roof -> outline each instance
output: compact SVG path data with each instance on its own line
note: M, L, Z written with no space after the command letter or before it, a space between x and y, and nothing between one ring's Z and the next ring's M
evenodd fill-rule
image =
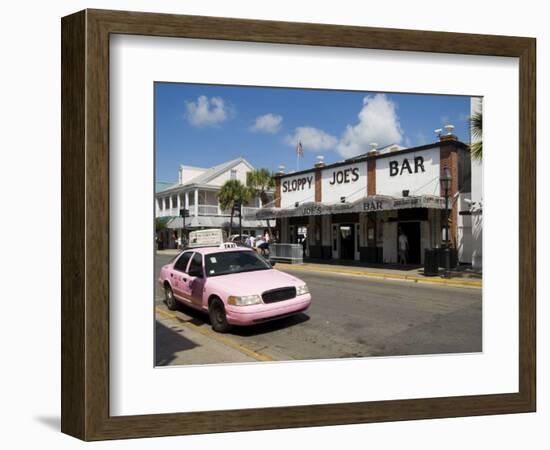
M389 211L403 209L418 208L445 209L446 204L444 197L433 195L424 195L401 197L397 197L386 195L368 195L352 202L346 203L321 203L311 202L301 203L298 207L272 208L264 208L260 209L253 214L245 216L246 219L251 220L272 219L284 217L291 217L312 216L336 214L369 212L380 211Z
M186 219L186 228L225 228L229 227L230 217L224 216L201 216L195 217L193 216ZM266 228L266 222L262 220L243 218L242 222L242 226L246 228ZM174 229L178 229L183 228L183 221L182 217L173 217L166 225L167 228ZM233 218L233 227L236 231L239 227L239 218Z
M243 162L251 168L249 169L253 169L253 166L248 163L244 158L240 157L233 160L228 161L213 167L212 167L202 174L194 178L188 183L184 184L183 186L187 185L200 184L206 184L216 178L223 173L242 162Z
M170 186L166 188L162 191L157 191L157 193L160 192L168 191L175 188L179 188L197 185L203 185L207 184L228 170L237 165L241 163L245 163L252 171L254 168L248 161L241 157L233 159L207 169L204 173L193 178L188 182L181 185L177 183Z
M381 153L387 154L388 152L387 151L393 147L395 147L396 148L392 151L396 151L405 150L406 148L396 143L392 143L382 147L376 148L377 153L379 154L383 154ZM364 158L371 155L370 154L371 151L360 154L346 159L345 161L354 161L357 159Z
M174 182L168 182L160 181L156 181L155 184L155 193L163 191L169 189L174 186Z
M390 152L384 152L373 155L368 154L363 154L323 166L322 169L323 170L365 161L375 159L382 159L404 154L417 152L434 148L439 147L442 145L453 145L459 149L467 150L468 146L461 141L453 140L449 140L442 143L441 141L440 141L419 146L406 148ZM287 173L275 174L274 177L280 179L310 173L319 170L315 167L309 168L294 172ZM384 150L387 147L383 147Z

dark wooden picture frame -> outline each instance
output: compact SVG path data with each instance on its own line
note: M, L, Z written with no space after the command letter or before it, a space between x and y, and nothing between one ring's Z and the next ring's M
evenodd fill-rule
M531 38L343 26L98 10L86 10L62 18L62 347L62 431L85 440L94 440L222 432L480 415L536 411L536 249L536 160L535 86L536 40ZM109 416L109 38L110 34L123 34L375 49L513 57L519 58L519 162L520 191L519 218L519 392L499 394L267 408L132 416Z

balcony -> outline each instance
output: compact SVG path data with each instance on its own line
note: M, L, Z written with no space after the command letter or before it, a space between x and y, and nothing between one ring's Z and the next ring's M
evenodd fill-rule
M204 205L198 204L198 212L199 216L230 216L231 214L230 210L221 210L218 205ZM174 217L179 216L179 208L166 208L168 209L157 210L157 217L163 217L170 216ZM259 208L253 207L243 207L243 216L255 213ZM195 208L193 204L188 207L189 211L189 216L194 216L195 212Z

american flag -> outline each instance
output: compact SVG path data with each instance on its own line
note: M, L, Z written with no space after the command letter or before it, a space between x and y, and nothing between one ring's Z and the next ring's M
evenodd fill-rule
M300 141L296 148L296 151L297 155L302 156L304 155L304 152L303 147L301 142Z

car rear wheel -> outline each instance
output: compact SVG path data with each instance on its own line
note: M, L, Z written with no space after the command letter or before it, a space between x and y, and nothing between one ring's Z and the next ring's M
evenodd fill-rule
M218 299L214 299L209 306L209 313L211 325L214 331L222 333L226 333L231 327L227 321L225 309L223 303Z
M169 310L173 311L177 310L178 305L171 288L169 285L166 285L164 290L165 296L165 302Z

